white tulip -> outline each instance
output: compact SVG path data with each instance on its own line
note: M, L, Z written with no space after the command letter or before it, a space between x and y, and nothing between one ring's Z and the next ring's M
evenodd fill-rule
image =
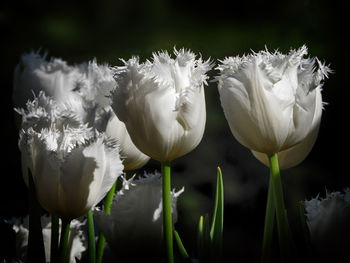
M292 147L282 151L278 153L278 157L279 165L280 169L287 169L297 165L303 161L307 157L311 150L317 138L320 125L323 107L321 89L319 86L316 90L316 106L310 130L306 137L299 143ZM264 164L269 167L269 161L267 155L263 153L255 152L257 151L252 151L253 155L260 161Z
M64 61L57 58L53 58L49 61L46 60L46 55L42 56L38 53L32 53L34 52L22 55L20 64L16 67L14 75L13 99L15 107L23 108L28 100L33 100L33 95L38 96L40 91L44 91L46 95L51 97L59 103L63 103L83 118L86 117L86 113L83 102L80 96L76 91L79 86L81 75L77 67L70 66Z
M134 181L134 177L128 180L123 179L123 187L116 195L111 208L111 214L109 215L101 211L95 211L94 216L98 228L105 236L109 246L116 252L116 255L122 259L127 259L127 262L137 262L150 260L161 255L163 234L162 233L162 185L161 174L157 172L153 174L145 174L145 176ZM177 199L184 190L184 187L176 193L174 189L171 194L172 200L172 213L173 223L177 222L177 212L176 207Z
M76 136L77 140L81 140L80 143L82 143L86 140L92 139L95 133L91 128L87 128L87 124L84 125L82 120L71 109L67 108L53 100L52 98L46 96L44 92L40 91L38 96L32 101L28 101L26 104L26 109L15 109L22 117L22 121L20 134L28 130L32 133L40 134L42 130L55 129L59 132L63 132L67 127L82 130L82 137ZM29 154L28 149L25 145L21 150L23 175L25 183L28 185L28 174L27 167L33 168L33 164L28 157Z
M76 66L82 76L78 84L79 84L76 90L82 97L86 103L90 103L94 107L103 108L108 106L111 104L111 100L109 97L110 92L115 88L116 84L114 77L114 73L108 64L97 64L96 58L94 60L80 64Z
M62 131L64 127L68 126L72 128L77 128L85 124L84 123L83 120L71 109L64 104L60 104L58 103L50 97L46 96L44 92L40 91L38 95L31 101L28 100L25 108L16 108L15 110L22 118L21 130L22 129L26 130L30 128L38 132L45 128L47 129L53 126L58 130Z
M133 143L127 131L124 123L120 121L113 111L110 111L110 116L109 120L105 129L105 134L111 138L117 139L120 150L120 158L123 160L124 170L133 170L141 167L145 165L149 161L150 157L142 153Z
M110 106L111 104L110 93L116 87L116 83L114 79L114 71L107 65L97 65L95 60L91 62L79 65L79 70L84 76L83 80L81 81L79 93L80 93L85 102L85 108L89 108L95 110L94 115L90 121L99 131L103 132L110 137L117 140L120 150L120 154L125 170L131 170L139 168L146 164L150 158L139 150L132 142L124 124L117 117Z
M86 250L87 246L86 242L86 238L82 229L85 223L75 219L70 222L70 230L68 246L69 263L76 263L76 259L82 260L82 255ZM25 262L27 251L28 244L29 226L29 217L27 216L22 219L11 219L9 223L13 225L12 227L16 234L16 260ZM48 216L41 216L41 223L45 253L46 262L50 262L50 258L51 234L51 218Z
M113 77L114 73L112 69L106 64L99 64L94 60L70 67L66 62L60 59L53 58L49 61L46 60L45 56L41 57L38 53L30 53L22 56L21 62L15 69L13 98L15 106L20 109L18 111L22 116L22 120L26 114L26 126L42 124L36 122L35 115L40 115L42 122L51 115L53 110L66 117L63 118L55 116L57 121L56 126L60 124L67 125L66 120L73 121L81 124L85 123L101 132L106 132L107 135L117 140L119 145L121 156L125 164L125 170L135 169L144 165L149 159L149 157L140 152L132 142L127 132L124 124L117 120L110 106L111 100L109 97L110 92L115 88L116 83ZM34 97L34 105L27 105L27 111L20 110ZM43 108L45 112L46 117L40 112ZM67 118L68 112L71 116ZM34 112L32 108L36 108Z
M153 60L140 63L138 58L134 57L127 61L123 61L126 66L116 67L116 75L117 87L112 96L112 107L120 120L124 123L133 142L143 153L158 161L170 161L183 155L194 149L200 142L204 132L206 117L204 87L207 77L206 72L212 68L209 61L203 62L201 58L196 60L194 53L182 49L175 52L175 60L166 52L153 53Z
M308 49L304 46L297 50L292 50L286 55L276 52L272 54L267 51L262 51L241 57L227 57L218 68L221 73L217 78L221 104L233 135L242 144L251 150L270 155L290 148L299 143L309 134L315 114L317 88L322 86L322 81L331 70L316 59L304 58Z
M350 246L349 239L350 229L349 225L350 215L350 189L346 188L343 192L335 192L327 193L325 198L317 197L304 202L306 220L310 233L312 246L315 252L315 256L325 262L342 262L345 258L349 258L349 252Z
M118 154L119 150L115 141L107 140L101 134L91 139L91 130L83 126L76 128L65 127L62 132L53 127L36 132L32 129L22 130L20 137L19 146L22 153L22 163L23 173L26 174L28 167L32 174L38 200L43 208L49 212L62 218L71 219L76 218L83 215L103 199L118 177L122 174L123 166Z

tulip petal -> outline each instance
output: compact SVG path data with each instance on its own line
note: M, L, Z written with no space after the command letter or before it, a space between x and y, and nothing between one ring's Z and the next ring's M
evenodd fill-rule
M203 135L205 123L205 106L203 86L207 77L204 73L213 66L207 61L203 63L201 59L195 60L195 55L189 51L183 49L174 51L176 58L172 59L167 52L153 53L153 62L149 61L140 64L138 58L134 57L128 61L124 61L125 67L116 67L116 75L117 87L112 96L112 107L118 117L125 125L134 144L144 153L154 159L161 161L172 160L191 151L200 141Z
M94 158L86 158L83 154L84 147L80 147L73 149L62 165L61 170L62 171L61 182L63 193L62 199L64 200L65 206L65 212L69 217L74 218L84 215L92 206L94 204L93 201L89 201L90 191L91 185L94 179L94 172L97 166L97 164Z
M38 199L41 205L47 210L54 214L58 215L61 209L64 205L60 199L61 192L60 185L60 172L59 168L60 164L60 161L55 152L50 151L44 141L34 137L33 148L35 147L32 152L37 152L32 156L36 159L33 159L34 166L33 173L33 177L36 188L37 194Z
M149 161L150 157L142 153L133 143L128 133L124 123L119 120L115 113L111 111L110 113L111 115L106 127L105 130L106 135L118 141L118 143L120 150L120 156L123 162L124 170L133 170L141 167Z
M217 77L221 102L226 118L233 134L239 142L253 151L269 154L280 152L300 143L308 135L315 114L316 88L322 86L322 81L331 70L316 59L304 59L307 52L306 45L297 50L291 50L287 56L276 51L272 54L267 51L261 51L247 56L226 58L218 68L222 73ZM317 60L319 69L315 72L314 65Z
M302 162L306 158L310 152L317 138L318 133L321 121L322 111L323 106L322 101L321 89L317 88L315 91L316 93L315 104L316 104L314 117L313 118L311 127L308 134L302 141L295 145L285 150L280 151L278 154L279 165L281 169L287 169L295 166ZM252 150L253 155L260 161L267 166L269 166L269 161L266 154L257 152Z

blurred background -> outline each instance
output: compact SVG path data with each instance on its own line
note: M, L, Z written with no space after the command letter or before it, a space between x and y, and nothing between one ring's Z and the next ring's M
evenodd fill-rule
M27 190L21 176L20 157L17 145L18 133L15 127L12 100L13 71L22 53L39 50L46 51L48 56L59 57L73 64L96 58L99 63L107 62L111 65L121 65L119 58L127 59L134 55L139 55L142 61L150 57L152 52L185 47L207 59L211 58L215 63L227 56L234 56L267 48L271 51L278 49L283 53L307 44L310 56L316 56L330 66L335 71L325 83L322 97L327 104L323 113L319 136L312 151L305 161L296 167L281 172L288 213L293 227L296 217L296 202L332 191L341 190L350 185L350 176L346 173L348 133L346 126L348 119L347 96L349 70L347 65L349 57L347 34L348 30L344 2L317 0L264 1L260 0L243 1L221 0L214 2L179 0L123 0L47 1L33 0L25 2L2 0L0 4L0 48L1 56L0 71L2 91L1 112L5 120L1 128L2 170L0 185L0 220L27 214ZM210 82L206 88L207 110L206 130L201 144L191 153L173 162L172 185L177 189L185 185L185 192L178 201L179 218L176 227L188 251L195 256L196 248L197 223L200 216L212 212L215 198L216 168L220 166L223 173L225 196L224 252L228 262L257 262L260 256L269 170L255 159L249 150L239 144L232 136L220 105L216 83ZM138 172L160 170L158 163L151 161ZM219 73L213 69L209 74L212 78ZM12 243L7 238L5 243ZM7 236L1 233L2 239Z

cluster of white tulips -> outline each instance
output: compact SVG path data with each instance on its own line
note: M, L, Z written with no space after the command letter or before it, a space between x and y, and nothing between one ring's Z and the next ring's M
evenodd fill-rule
M21 153L23 176L31 194L29 223L19 260L31 262L75 262L83 259L82 252L88 262L102 262L104 251L111 250L118 262L187 262L192 260L182 243L179 234L173 228L177 219L176 202L183 189L177 191L171 189L171 161L191 152L201 141L204 133L206 121L205 88L209 80L208 72L215 69L217 74L214 80L218 87L222 108L233 135L241 144L251 150L255 157L270 168L270 184L268 194L262 252L262 263L271 260L274 219L276 215L281 260L285 262L291 261L293 245L283 198L279 168L285 169L296 165L306 158L316 139L320 124L323 105L321 91L324 80L331 70L317 59L306 57L308 49L304 46L287 54L266 50L242 56L230 57L220 60L216 68L213 61L205 60L186 49L175 50L173 55L166 52L154 53L152 59L141 62L137 56L122 61L124 65L115 67L105 64L98 64L95 60L76 65L69 65L61 59L47 57L34 52L22 56L15 70L13 96L19 133L19 146ZM200 262L220 262L222 257L223 207L223 186L221 172L218 168L218 181L215 205L211 228L208 218L201 217L199 221L198 256ZM141 168L151 158L160 162L161 173L147 174L138 178L126 178L125 172ZM80 227L75 233L82 240L74 243L73 224ZM51 222L43 224L42 217L49 214ZM116 192L117 181L122 181L122 188ZM15 227L18 233L23 226L16 222ZM175 247L179 252L174 256Z

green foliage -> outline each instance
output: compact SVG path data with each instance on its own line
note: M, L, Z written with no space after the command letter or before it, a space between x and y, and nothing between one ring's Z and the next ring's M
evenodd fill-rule
M190 262L190 258L186 250L178 233L175 229L174 231L174 235L175 241L177 245L181 258L185 261L183 262Z
M218 166L217 176L216 195L212 221L210 225L209 215L207 214L204 216L200 216L198 224L198 229L197 246L199 263L222 262L222 239L223 233L224 211L224 190L221 170ZM184 262L190 262L190 258L185 248L177 231L174 229L174 235L179 251L180 255Z
M218 166L217 177L216 196L214 209L212 221L210 227L210 222L208 214L200 217L198 225L198 255L200 263L213 262L222 262L222 239L223 233L224 211L224 190L221 170Z

